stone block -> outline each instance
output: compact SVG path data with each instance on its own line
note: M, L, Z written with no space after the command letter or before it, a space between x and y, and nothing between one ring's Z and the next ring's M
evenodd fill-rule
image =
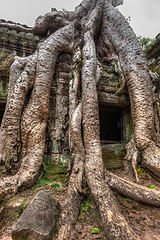
M52 195L53 194L49 191L40 191L35 197L24 212L23 213L14 227L13 226L12 233L12 239L16 240L20 240L24 239L29 240L33 239L40 240L50 240L52 235L53 230L55 223L55 216L58 215L59 203Z

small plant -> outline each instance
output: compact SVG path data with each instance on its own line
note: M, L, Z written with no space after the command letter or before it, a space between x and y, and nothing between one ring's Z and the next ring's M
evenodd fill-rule
M123 204L124 200L124 199L125 198L121 197L121 201Z
M18 213L15 217L15 222L16 220L17 222L19 215Z
M87 201L85 209L88 210L90 206L90 203Z
M23 200L22 205L20 207L18 213L19 211L19 215L21 215L24 209L25 200Z
M80 210L79 209L79 214L84 212L84 207L85 207L83 203L81 203Z
M91 234L99 234L100 232L101 231L97 228L93 228L91 232Z
M61 184L62 187L67 187L67 184Z
M151 185L149 186L147 187L154 190L157 188L153 185Z
M62 11L65 12L66 12L66 8L62 8Z
M58 184L52 184L54 185L50 185L54 188L55 188L55 189L60 187L60 185Z
M139 166L138 165L137 173L141 176L146 176L146 174L144 170L144 169Z

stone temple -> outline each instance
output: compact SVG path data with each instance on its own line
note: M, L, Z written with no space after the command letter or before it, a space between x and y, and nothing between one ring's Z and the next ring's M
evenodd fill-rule
M127 87L123 85L123 89L121 92L121 87L123 84L122 74L119 70L116 65L111 62L99 59L103 70L103 73L97 87L98 89L99 105L100 127L100 133L103 156L104 163L107 168L118 168L123 166L123 164L125 153L125 144L129 141L132 131L132 123L130 105ZM61 161L63 155L67 154L70 150L69 145L69 82L71 74L72 58L70 54L60 54L56 66L55 75L54 73L50 94L50 110L46 132L46 137L45 158L58 162ZM16 55L23 57L30 55L35 51L38 43L43 40L36 36L30 33L18 32L2 27L0 30L0 122L1 122L5 108L7 97L7 91L9 79L10 67L13 62ZM149 64L151 70L160 73L160 33L156 38L155 42L146 54ZM158 81L153 83L159 89L160 87ZM0 22L7 22L1 19Z

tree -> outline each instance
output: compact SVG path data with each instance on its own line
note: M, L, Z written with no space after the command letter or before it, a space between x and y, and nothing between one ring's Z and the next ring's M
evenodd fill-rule
M138 39L141 45L143 50L145 51L143 52L146 52L156 40L157 39L151 39L153 38L139 36Z
M106 236L110 239L139 239L125 220L120 211L112 190L113 189L128 197L143 203L147 203L156 206L160 206L160 193L132 183L115 176L106 170L103 163L100 141L98 101L96 86L101 74L101 69L96 56L115 62L119 61L124 78L128 88L131 105L133 124L133 134L127 148L126 166L130 165L135 169L138 153L142 156L142 164L159 178L160 174L159 125L155 123L159 117L159 109L155 95L152 89L151 79L145 56L137 38L127 21L115 7L123 2L122 0L84 0L73 12L52 12L38 18L33 28L27 28L2 22L0 26L5 26L10 29L21 30L39 35L45 39L38 46L36 52L31 56L24 58L17 57L11 68L7 102L0 132L0 160L5 163L8 172L12 173L13 168L17 169L16 174L0 179L0 193L10 191L16 193L20 187L30 186L34 183L38 175L42 162L45 143L45 132L49 109L49 101L50 87L57 58L61 52L68 52L72 54L74 64L69 94L71 143L75 150L75 157L74 164L70 178L67 197L64 205L59 223L59 230L57 239L69 239L73 224L77 218L83 191L82 185L86 180L100 213ZM80 84L82 84L82 91L80 97L77 93ZM83 134L80 126L83 125ZM49 31L53 33L48 37Z

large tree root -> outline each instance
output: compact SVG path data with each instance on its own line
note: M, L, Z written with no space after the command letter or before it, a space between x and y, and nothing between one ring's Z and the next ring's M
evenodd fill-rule
M146 204L157 207L160 207L160 191L153 190L135 183L125 180L117 176L106 170L105 173L105 181L111 189L119 193L124 196L134 200L138 202Z
M84 172L84 165L85 153L81 135L82 135L81 125L82 119L82 103L78 103L78 89L80 82L80 76L78 64L81 56L81 52L79 50L74 53L73 58L72 77L70 81L69 94L69 108L70 124L69 124L71 136L72 141L70 141L70 148L72 142L75 152L74 166L73 167L69 182L67 197L61 213L61 217L59 223L58 234L57 239L70 239L70 236L73 225L76 221L78 216L81 200L82 186L82 180Z
M96 57L96 49L94 41L100 35L106 47L109 46L109 52L117 53L123 74L129 90L132 112L134 132L134 147L130 146L130 154L126 157L130 160L136 177L136 168L138 151L142 153L142 163L148 168L152 168L156 175L160 175L159 150L153 142L154 134L154 118L152 89L148 69L145 58L137 39L126 20L121 15L110 3L115 6L121 3L121 0L84 0L74 12L68 12L64 13L56 12L47 14L43 17L39 17L36 21L35 28L26 30L45 36L49 30L56 31L42 43L39 44L36 53L30 57L18 60L11 72L11 78L6 109L2 125L0 136L0 157L2 162L7 162L7 166L18 159L21 164L19 169L15 175L0 180L0 193L10 191L16 192L22 186L29 186L33 184L38 174L42 161L45 143L45 132L49 108L49 99L51 83L57 58L60 52L69 52L74 54L81 45L81 39L84 40L82 52L82 71L79 75L79 69L76 67L75 77L71 83L70 93L70 132L75 151L75 159L73 168L69 183L67 198L62 210L62 214L59 225L58 239L69 239L72 227L77 218L80 205L82 189L82 180L84 169L88 185L100 213L105 233L109 240L137 240L138 238L128 224L122 215L111 188L131 198L144 203L148 203L152 205L159 206L159 192L150 190L131 183L121 179L109 173L106 173L102 159L102 154L100 141L98 100L96 87L98 79L100 78L100 68L98 65ZM80 75L82 75L82 100L77 98L77 93ZM81 121L83 125L83 141L82 136ZM28 101L25 100L28 94Z
M7 103L5 110L4 116L2 121L0 133L1 138L1 156L0 161L5 163L7 170L14 168L13 164L15 164L18 160L18 154L21 150L20 135L19 130L20 132L20 120L24 105L27 93L31 89L32 89L35 77L36 66L37 56L37 52L30 57L19 59L21 58L16 58L15 62L12 64L9 85L8 97L9 101Z
M91 190L92 195L99 210L106 235L110 239L138 239L124 218L121 214L117 203L115 198L113 194L105 182L104 175L104 167L102 159L102 155L100 143L99 128L98 97L97 99L96 81L95 77L96 67L96 55L94 42L92 36L92 31L85 32L84 40L83 55L82 78L82 85L83 93L82 91L83 113L84 140L86 155L85 166L85 170L88 184Z
M139 152L137 148L136 149L135 141L133 135L132 133L132 135L129 142L126 146L127 152L125 159L124 165L125 171L126 173L131 174L133 172L134 175L137 182L139 182L138 174L137 174L138 158Z
M66 240L70 239L70 236L73 225L76 221L78 216L81 200L81 195L79 194L83 192L81 187L82 183L82 179L84 171L84 162L85 154L82 140L81 136L81 132L82 110L82 103L80 103L76 109L73 114L71 123L72 131L72 137L74 145L75 153L75 157L74 164L70 178L69 183L67 195L67 198L63 207L61 215L61 218L59 222L58 240L62 239L66 239Z
M135 145L138 151L142 153L142 159L143 165L159 177L160 175L160 151L154 142L154 121L153 100L154 102L152 86L150 77L149 70L146 59L139 43L134 33L125 19L118 10L114 8L107 2L105 2L104 7L104 15L102 25L102 34L104 42L108 42L108 38L113 45L118 55L121 66L122 71L128 87L129 95L131 104L133 125L134 133ZM136 162L137 154L135 150L132 156L132 162Z
M14 142L12 140L13 136L17 135L19 124L21 118L21 127L20 138L22 146L21 151L21 165L15 176L2 178L0 182L0 192L15 191L21 186L29 186L33 184L37 177L41 166L44 152L45 142L45 134L47 119L48 118L49 104L50 87L56 62L59 52L64 51L72 52L79 42L76 38L79 38L79 24L74 23L59 30L54 34L47 38L43 43L39 44L39 48L37 54L37 62L34 56L27 60L29 60L26 67L18 79L22 84L17 84L11 94L7 101L7 106L13 105L13 108L15 112L16 124L15 128L15 121L12 122L11 107L8 107L5 113L4 120L4 128L2 124L2 136L5 130L7 137L3 138L4 142L8 141L8 145L11 145L10 141L16 145L18 141L18 137L14 137ZM33 75L35 79L30 98L24 110L22 112L23 103L28 90L28 86L30 86L30 78L33 83ZM36 76L34 71L31 71L32 78L26 77L30 74L28 68L30 67L35 69L35 63L36 61ZM1 144L1 156L7 158L7 154L4 154L4 145L6 148L6 144L2 145L3 141ZM13 96L15 100L15 103L19 104L18 106L13 104ZM7 153L10 152L7 147ZM7 118L9 122L7 126ZM34 65L32 62L34 59Z

